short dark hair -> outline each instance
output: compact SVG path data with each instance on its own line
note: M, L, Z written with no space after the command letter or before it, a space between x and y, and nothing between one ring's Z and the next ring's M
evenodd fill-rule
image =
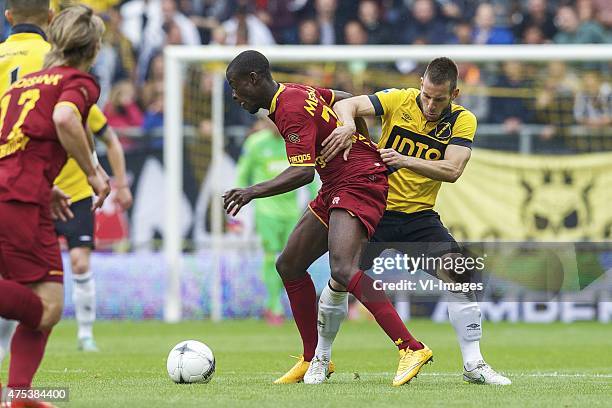
M428 65L423 76L428 78L435 85L443 84L448 81L450 82L450 92L457 88L458 72L458 68L456 64L452 59L445 57L440 57L432 60Z
M48 23L49 20L50 0L8 0L6 4L6 9L11 11L14 25L27 23L42 27L45 27Z
M242 52L231 61L226 70L226 75L231 73L235 75L242 76L247 75L252 72L258 73L268 79L272 79L269 61L262 53L254 50L248 50Z
M20 18L26 18L35 15L43 14L47 15L50 8L50 0L8 0L7 3L6 8L12 12L16 16Z

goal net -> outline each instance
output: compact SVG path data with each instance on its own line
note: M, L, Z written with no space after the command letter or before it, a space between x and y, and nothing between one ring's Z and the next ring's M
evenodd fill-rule
M602 186L612 181L606 168L612 146L612 45L518 45L514 46L285 46L259 49L271 62L274 78L280 82L296 82L342 90L356 94L368 94L388 88L419 88L421 76L428 61L438 56L448 56L458 62L460 95L457 102L472 111L479 121L474 147L474 156L464 180L451 188L443 188L436 208L456 237L468 240L523 240L527 239L608 240L612 229L612 217L606 219L606 202L612 199ZM243 49L230 47L203 46L199 47L169 47L165 48L164 91L164 179L157 182L159 217L164 219L163 238L167 277L165 315L166 321L177 321L184 317L205 315L216 319L254 315L260 306L262 288L258 274L263 258L252 209L248 207L237 220L224 216L221 194L236 185L236 165L244 142L254 130L264 125L260 118L247 113L231 101L231 91L224 77L226 64ZM538 208L555 202L550 193L573 203L567 211L560 209L558 216L541 215ZM380 134L380 122L372 121L368 125L374 141ZM325 282L326 262L321 260L319 281ZM307 203L310 191L303 191L298 202ZM470 212L467 202L478 208ZM508 218L499 222L502 211ZM490 192L475 199L482 190ZM501 171L507 164L513 171ZM465 204L457 209L456 202Z

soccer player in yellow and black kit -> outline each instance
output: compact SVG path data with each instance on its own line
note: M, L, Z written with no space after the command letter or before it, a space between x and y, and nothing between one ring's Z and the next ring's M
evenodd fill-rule
M74 217L67 221L56 221L56 230L59 235L64 235L67 240L70 251L71 267L74 282L73 299L78 327L78 348L85 351L96 351L97 347L93 338L93 325L95 318L95 285L90 269L90 255L94 245L94 215L92 211L93 191L74 159L70 158L54 183L71 199L70 209ZM49 9L49 0L13 0L8 2L5 15L12 27L11 35L4 43L0 44L0 95L4 93L13 83L23 76L41 69L45 56L50 49L50 45L46 40L45 31L54 13ZM116 183L115 197L118 204L125 209L131 207L132 197L127 181L123 151L117 136L107 124L106 117L95 104L91 109L87 120L88 130L106 145L108 157ZM16 323L0 319L0 366L5 355Z
M326 160L344 150L344 156L348 161L355 117L380 116L382 120L382 134L378 147L384 162L389 168L389 190L386 210L370 242L405 243L416 243L429 249L431 255L450 256L460 251L460 247L442 223L439 216L433 209L437 194L443 182L455 182L461 175L471 156L471 148L477 125L476 117L465 108L453 102L460 92L457 86L458 71L455 62L443 57L430 61L421 80L421 88L389 89L370 95L358 96L341 101L334 105L334 110L344 125L337 128L326 141L326 149L321 153ZM453 292L448 303L449 317L457 335L463 358L464 368L463 377L465 381L484 384L509 385L510 380L494 371L482 358L479 342L482 334L480 308L473 293ZM333 341L345 314L346 293L342 287L332 280L322 293L319 305L319 336L317 350L303 381L309 383L320 383L324 381ZM452 273L445 276L446 281L457 279Z

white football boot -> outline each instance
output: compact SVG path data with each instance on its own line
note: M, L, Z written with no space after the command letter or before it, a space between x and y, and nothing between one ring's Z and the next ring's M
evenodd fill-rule
M469 362L464 368L463 377L464 381L477 384L500 385L511 385L511 380L496 372L483 360L473 362Z
M304 377L304 384L320 384L324 382L331 375L330 368L330 362L326 357L320 358L316 355L312 360L308 369Z

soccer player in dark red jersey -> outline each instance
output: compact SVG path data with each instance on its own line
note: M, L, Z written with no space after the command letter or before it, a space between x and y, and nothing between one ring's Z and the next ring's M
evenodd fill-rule
M249 50L238 55L227 67L226 77L233 90L233 98L246 110L254 114L260 109L266 109L285 140L289 167L274 179L245 188L229 190L224 196L225 208L228 213L234 215L251 200L279 194L296 189L312 181L316 170L321 177L322 187L293 231L284 250L277 260L276 266L286 289L296 324L303 342L303 355L293 368L274 383L293 383L302 381L313 357L317 342L317 310L315 289L307 269L314 261L329 250L332 278L347 288L374 316L377 322L400 350L400 361L393 385L402 385L415 376L423 365L432 358L431 350L415 339L408 331L384 292L375 290L372 279L359 270L361 247L373 233L385 209L388 187L386 169L374 145L367 137L356 133L353 137L352 160L344 161L341 156L326 162L320 157L321 143L338 125L336 116L331 107L335 100L337 91L296 84L279 84L273 80L268 60L260 52ZM334 369L333 364L328 364L328 376Z
M75 6L59 14L50 25L49 36L52 47L45 59L44 69L16 81L0 100L0 275L0 316L19 321L12 343L8 385L10 391L28 389L40 364L51 329L60 320L63 307L63 271L61 255L51 216L50 200L53 183L69 155L74 158L88 177L88 181L98 196L95 207L100 207L109 190L108 184L97 171L85 130L85 122L89 109L97 101L100 90L93 77L86 72L92 64L99 49L104 25L87 6ZM50 406L42 402L18 400L12 402L11 407Z

